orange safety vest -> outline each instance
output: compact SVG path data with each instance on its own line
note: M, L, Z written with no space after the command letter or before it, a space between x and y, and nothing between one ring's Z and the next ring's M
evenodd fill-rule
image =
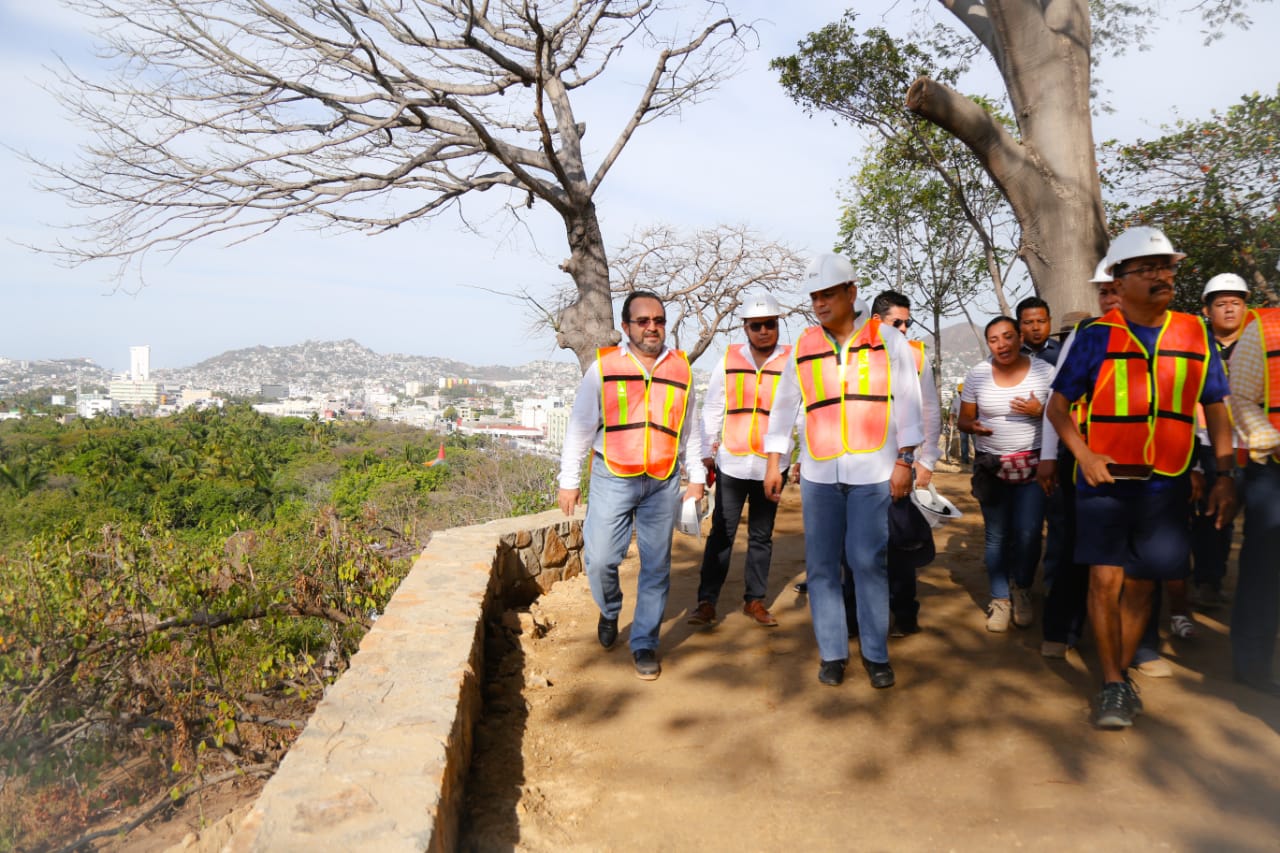
M738 456L764 456L764 437L768 430L768 419L782 370L782 363L790 356L790 345L779 345L772 356L758 370L753 359L747 356L745 344L729 346L724 357L725 411L721 437L721 447L731 454Z
M1266 370L1264 376L1264 406L1270 424L1280 431L1280 308L1251 309L1246 320L1246 326L1250 323L1257 322L1266 361ZM1280 452L1273 454L1273 458L1280 462Z
M1107 351L1088 401L1087 442L1092 451L1112 457L1117 463L1153 465L1155 473L1173 477L1186 471L1195 445L1195 408L1204 385L1210 353L1208 330L1200 320L1189 314L1169 311L1156 343L1154 358L1131 332L1119 309L1114 309L1096 321L1097 325L1111 327Z
M683 350L671 350L656 365L652 374L647 374L635 357L618 347L607 347L597 351L597 362L601 376L604 458L609 471L617 476L628 477L646 474L657 479L667 479L675 471L692 372L690 364Z
M796 346L796 369L804 404L806 444L811 457L819 461L836 458L846 453L864 453L879 450L887 441L890 413L890 362L878 319L873 317L852 335L842 353L820 326L810 327L803 332Z
M908 342L912 349L913 356L914 356L917 375L922 376L925 364L925 345L923 341L911 340Z

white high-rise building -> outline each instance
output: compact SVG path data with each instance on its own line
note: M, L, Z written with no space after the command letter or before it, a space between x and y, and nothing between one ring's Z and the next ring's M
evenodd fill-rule
M149 380L150 345L130 347L130 371L129 378L136 382L141 382Z

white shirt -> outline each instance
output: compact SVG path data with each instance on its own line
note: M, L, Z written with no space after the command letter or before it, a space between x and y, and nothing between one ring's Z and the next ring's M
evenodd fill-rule
M581 467L587 453L592 450L603 454L604 441L601 378L597 360L586 371L579 385L562 447L561 466L558 478L559 487L563 489L580 489ZM706 470L699 455L687 458L686 449L693 433L693 447L700 450L702 443L696 409L695 393L691 383L687 393L685 415L679 439L679 458L684 460L690 484L706 484ZM672 350L665 346L655 362L655 367L668 357ZM625 338L619 346L623 353L630 353L629 342Z
M768 458L754 454L736 455L720 447L713 452L713 448L721 442L725 410L725 382L724 359L722 358L711 375L702 409L702 457L714 456L718 470L737 479L764 481ZM791 361L783 359L776 366L785 374ZM789 439L787 448L783 453L784 460L790 460L791 447ZM753 359L749 345L743 345L744 356ZM779 347L775 346L766 359L766 363L778 353Z
M889 481L900 449L918 446L923 440L921 386L910 347L902 333L885 323L881 328L890 366L890 386L892 390L888 434L884 445L876 451L843 454L831 460L815 460L802 441L801 477L812 482L863 485ZM791 431L803 417L801 410L802 396L797 375L796 354L795 349L786 363L775 398L765 445L766 453L785 453L789 451ZM840 374L843 385L845 367L842 348Z
M933 471L936 463L941 456L940 440L941 432L941 410L939 396L931 365L927 362L927 353L923 369L919 375L922 411L922 424L924 439L919 447L916 460L930 471Z
M1041 460L1057 461L1058 451L1060 440L1059 435L1050 422L1048 416L1048 398L1045 402L1045 412L1042 419L1042 436L1040 456ZM1058 356L1057 364L1064 364L1067 356L1074 341L1079 324L1072 330L1063 344ZM1051 390L1049 396L1053 396L1055 392ZM1053 374L1056 376L1056 366Z
M1032 356L1027 372L1017 384L1011 387L1000 386L995 383L990 358L974 366L965 377L961 403L976 403L978 420L993 431L991 435L974 435L974 445L977 451L1001 455L1041 448L1041 432L1042 418L1015 413L1010 408L1010 402L1017 397L1027 398L1033 394L1042 404L1046 402L1054 374L1054 366Z

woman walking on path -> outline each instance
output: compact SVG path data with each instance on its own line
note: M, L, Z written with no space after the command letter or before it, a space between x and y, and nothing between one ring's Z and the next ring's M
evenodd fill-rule
M991 632L1007 631L1011 619L1018 627L1028 627L1034 620L1030 591L1040 554L1045 494L1035 480L1041 442L1041 418L1053 375L1052 365L1021 353L1022 340L1015 320L1001 315L986 325L985 337L992 356L971 368L964 380L959 420L959 430L975 435L972 487L983 513L985 529L985 557L991 596L986 627Z

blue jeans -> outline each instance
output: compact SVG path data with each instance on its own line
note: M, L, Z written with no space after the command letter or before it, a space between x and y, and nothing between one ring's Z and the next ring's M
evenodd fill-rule
M618 569L628 550L634 526L640 563L630 645L632 651L657 649L659 632L670 587L671 548L674 523L681 496L678 476L659 481L649 476L617 477L610 473L602 460L597 459L592 468L586 516L583 528L583 558L594 601L605 618L618 619L623 599Z
M822 661L847 660L849 656L849 632L841 583L841 552L851 568L857 592L856 610L861 653L869 662L888 663L889 594L888 589L888 513L890 494L888 481L864 485L827 484L810 482L801 477L801 492L805 539L805 553L809 600L816 639Z
M1040 555L1041 537L1044 515L1044 492L1034 479L1020 484L1012 484L997 480L997 485L990 500L980 503L985 525L985 561L989 578L990 595L994 599L1009 599L1011 582L1024 589L1031 587Z
M1280 517L1280 464L1271 459L1264 466L1250 461L1243 476L1245 515L1243 541L1239 561L1239 571L1233 606L1230 634L1234 675L1241 680L1266 683L1272 680L1274 649L1280 617Z

